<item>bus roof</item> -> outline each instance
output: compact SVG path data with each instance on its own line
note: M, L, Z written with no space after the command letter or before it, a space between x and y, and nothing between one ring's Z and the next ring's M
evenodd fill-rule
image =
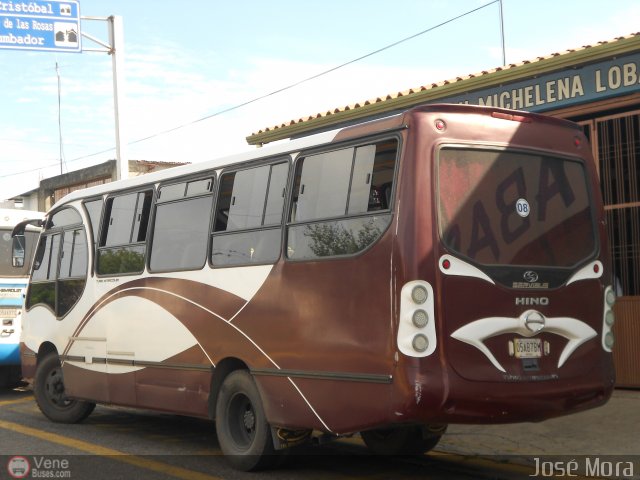
M296 140L288 141L231 155L196 163L183 165L135 177L120 180L75 191L68 194L51 207L52 210L64 204L74 200L96 196L109 192L128 189L143 185L155 183L176 177L186 176L204 171L217 169L243 162L292 153L314 146L330 143L342 129L337 129Z
M540 122L555 124L570 128L579 128L575 123L565 120L529 112L504 109L496 107L490 107L460 104L433 104L415 107L403 112L332 130L303 137L298 139L275 142L266 147L257 148L243 152L201 162L179 166L135 177L120 180L71 192L51 207L52 210L64 204L74 200L98 196L103 194L155 183L174 178L186 176L209 170L232 166L239 163L295 153L313 147L329 144L338 137L343 141L349 138L348 131L362 132L362 127L371 127L370 134L376 134L376 126L380 126L380 131L387 131L394 128L400 128L404 123L406 115L416 112L438 112L456 114L497 115L524 117Z

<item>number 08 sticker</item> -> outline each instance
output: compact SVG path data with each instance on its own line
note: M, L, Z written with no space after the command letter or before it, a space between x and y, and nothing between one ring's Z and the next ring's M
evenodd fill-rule
M516 205L516 211L518 215L524 218L524 217L528 217L530 213L530 206L527 200L521 198L517 200Z

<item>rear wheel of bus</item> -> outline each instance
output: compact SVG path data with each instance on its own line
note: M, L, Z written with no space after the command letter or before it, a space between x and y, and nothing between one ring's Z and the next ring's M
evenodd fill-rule
M401 426L391 428L366 431L361 432L361 436L364 442L371 452L378 455L405 456L404 455L410 456L421 455L431 450L435 447L446 430L446 426Z
M216 430L218 441L223 452L232 466L238 470L249 471L267 467L273 464L278 456L274 448L270 427L267 422L262 403L257 387L251 375L246 370L238 370L229 374L225 379L218 394L216 406Z
M76 423L85 419L95 409L95 403L67 398L65 391L62 368L57 354L52 353L45 356L38 364L34 379L34 395L39 408L46 417L55 422L62 423Z

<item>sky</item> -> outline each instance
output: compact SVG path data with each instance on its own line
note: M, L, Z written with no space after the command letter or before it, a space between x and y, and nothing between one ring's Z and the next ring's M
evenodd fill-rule
M259 130L390 93L502 66L504 45L507 65L640 31L640 0L502 0L504 37L501 33L500 2L489 0L242 0L230 1L212 0L79 0L81 17L121 16L123 27L123 82L119 84L122 132L128 159L195 163L255 148L246 144L246 137ZM40 180L115 159L115 122L111 55L97 52L46 52L0 49L0 201L36 189ZM82 20L81 32L88 36L108 43L107 22L100 20ZM100 46L83 37L83 50Z

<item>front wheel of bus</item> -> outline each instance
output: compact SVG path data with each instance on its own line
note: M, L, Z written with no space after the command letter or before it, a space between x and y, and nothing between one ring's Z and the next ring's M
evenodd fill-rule
M410 456L421 455L431 450L436 446L446 429L446 426L423 427L419 426L403 426L391 428L366 431L361 432L361 437L369 450L378 455L403 456L403 455Z
M94 403L78 400L68 398L65 393L62 368L57 354L49 354L38 363L34 379L34 395L39 408L46 417L55 422L62 423L76 423L82 421L92 412L95 407Z
M269 466L275 460L276 454L273 444L270 427L267 421L257 387L251 375L245 369L231 372L224 380L218 395L216 406L216 417L215 421L217 437L221 448L231 465L238 470L247 471L255 470Z

